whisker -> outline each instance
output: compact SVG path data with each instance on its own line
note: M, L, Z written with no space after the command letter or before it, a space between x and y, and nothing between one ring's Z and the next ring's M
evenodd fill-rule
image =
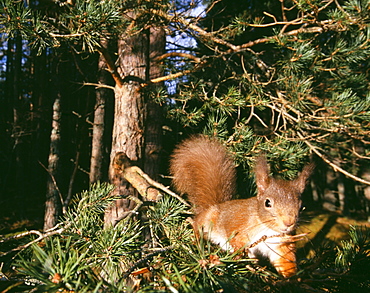
M267 243L265 243L267 247L281 258L292 263L295 263L295 261L293 261L285 257L285 255L283 255L278 252L274 249L270 247ZM291 249L290 252L294 252L294 249Z

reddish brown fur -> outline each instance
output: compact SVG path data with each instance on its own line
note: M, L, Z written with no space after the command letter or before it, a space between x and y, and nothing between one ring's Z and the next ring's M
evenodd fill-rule
M173 182L177 190L182 193L187 193L191 202L195 207L198 213L212 205L230 200L236 192L236 173L233 161L228 155L224 147L219 142L212 138L212 140L205 136L196 136L184 141L173 153L171 162L170 171L174 176Z
M234 250L243 248L247 250L250 257L257 257L261 255L268 257L276 269L282 276L287 277L294 275L297 270L295 252L295 243L290 241L289 235L293 233L297 222L301 203L300 196L304 189L308 177L313 169L313 165L306 166L296 180L289 181L281 180L269 176L269 168L266 160L263 156L257 159L255 171L258 191L257 196L249 199L239 200L230 200L236 191L236 171L232 160L228 155L225 149L218 141L202 136L197 136L183 142L174 152L171 162L171 172L174 176L174 184L178 191L188 194L190 200L195 207L194 227L196 232L202 230L204 236L225 249L230 249L230 245Z

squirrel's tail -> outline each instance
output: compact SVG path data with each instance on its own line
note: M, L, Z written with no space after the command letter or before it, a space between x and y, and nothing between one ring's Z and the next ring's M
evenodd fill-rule
M198 213L212 205L224 202L230 200L236 191L236 170L233 161L229 156L224 146L215 139L211 139L206 136L193 136L180 144L174 152L171 159L170 168L170 173L174 176L173 183L175 187L179 192L188 194L190 202L195 206L195 212Z

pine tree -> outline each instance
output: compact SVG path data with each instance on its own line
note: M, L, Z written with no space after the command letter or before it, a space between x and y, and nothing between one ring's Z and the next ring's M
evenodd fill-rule
M237 4L233 1L222 1L215 4L202 22L208 29L193 35L203 50L198 53L199 62L204 68L190 77L190 82L179 86L179 93L175 97L177 106L170 109L170 113L191 131L202 131L224 138L234 153L236 160L242 164L249 161L256 153L265 152L274 163L275 172L290 178L299 165L306 161L309 153L314 153L333 168L362 183L370 183L362 179L361 170L357 167L368 160L367 137L369 133L369 87L368 60L369 48L368 39L369 31L367 11L369 7L368 1L323 2L297 1L289 2L263 1L241 1Z
M159 90L156 99L165 106L169 116L180 122L184 133L203 132L223 139L241 166L248 170L255 156L264 151L273 163L273 172L291 178L312 152L337 170L361 182L359 166L368 158L369 110L369 50L368 1L306 1L280 2L242 1L240 10L228 9L228 1L218 1L210 4L205 18L188 16L183 10L179 13L165 2L143 1L80 1L63 3L55 2L46 15L19 2L3 0L1 4L1 16L2 32L12 36L19 31L38 51L65 46L86 54L97 51L105 57L113 78L120 89L124 82L113 62L108 61L111 56L100 44L102 38L117 38L124 31L128 40L138 36L151 24L167 26L183 32L197 40L199 50L197 54L189 48L163 55L158 60L169 58L168 76L147 80L140 76L129 77L124 81L135 91L143 85L185 76L178 84L177 92L170 97ZM314 257L300 262L300 273L289 281L282 279L271 268L261 266L241 254L231 254L194 235L191 226L186 220L190 212L188 205L164 189L162 199L156 202L146 201L147 184L140 198L125 194L134 206L116 226L103 228L103 215L105 210L115 199L112 186L98 184L74 199L62 222L52 230L43 232L34 231L5 238L2 242L17 241L18 246L1 257L16 254L16 288L26 292L32 290L41 292L66 291L91 292L153 291L192 292L236 292L345 292L349 287L368 291L370 285L366 275L362 274L369 265L369 230L352 228L349 240L341 245L316 247ZM146 216L140 220L135 217L138 212Z

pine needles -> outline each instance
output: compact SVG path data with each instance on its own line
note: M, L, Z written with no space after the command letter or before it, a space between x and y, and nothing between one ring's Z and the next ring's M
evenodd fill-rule
M99 184L75 198L74 206L60 225L61 233L52 235L24 249L15 256L15 271L13 277L20 281L17 287L18 292L58 292L62 291L89 292L129 292L133 290L140 292L317 292L346 292L350 287L365 291L370 289L367 273L370 268L370 229L352 227L349 233L349 240L343 241L341 246L317 247L315 256L300 263L301 271L287 282L270 269L259 265L238 252L232 253L226 252L202 238L195 238L191 225L187 219L189 215L189 208L171 196L164 195L160 201L139 212L145 213L146 222L132 217L122 221L114 228L103 229L102 215L103 209L112 199L109 194L113 187L105 184ZM29 235L30 240L35 237Z

